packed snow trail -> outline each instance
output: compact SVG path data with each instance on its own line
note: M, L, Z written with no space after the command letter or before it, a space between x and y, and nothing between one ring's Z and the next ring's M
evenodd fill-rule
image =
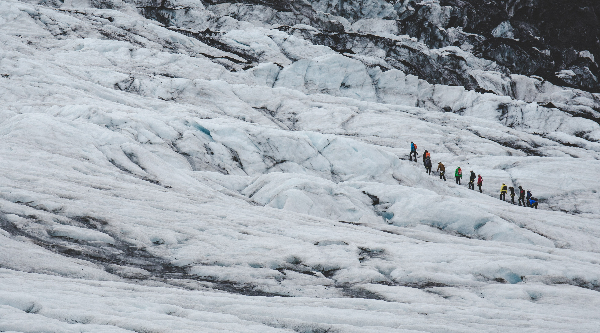
M0 155L0 331L39 332L99 331L116 332L166 331L307 332L473 332L506 330L536 332L594 332L600 323L596 309L600 299L600 227L599 126L593 117L576 117L563 110L569 107L594 114L598 95L546 84L539 91L536 78L511 76L517 87L529 86L514 98L432 83L383 65L378 47L369 54L337 52L337 45L324 46L331 31L320 31L344 21L323 12L305 10L306 19L286 29L262 21L292 19L285 11L265 18L252 3L233 16L224 15L240 4L203 5L171 17L178 23L216 25L220 28L183 30L183 25L168 28L137 13L152 9L123 2L46 4L8 0L0 3ZM411 139L445 164L449 175L458 166L484 175L484 195L425 174L420 165L403 159ZM382 36L442 62L459 54L469 61L464 71L487 70L480 76L492 81L503 76L494 65L456 48L432 49L406 36ZM526 209L497 200L497 185L504 183L532 188L541 200L539 210ZM528 98L552 99L562 109L540 106ZM385 22L373 21L373 26L386 27Z

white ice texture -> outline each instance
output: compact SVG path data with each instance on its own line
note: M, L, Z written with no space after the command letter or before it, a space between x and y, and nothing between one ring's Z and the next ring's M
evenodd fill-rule
M430 83L387 66L376 48L360 54L342 54L302 37L319 32L307 22L296 22L291 30L277 29L271 12L237 4L206 6L194 1L166 1L166 7L188 6L185 12L174 9L173 20L194 31L218 28L220 48L140 16L133 3L118 1L26 1L2 0L0 12L0 332L598 332L600 318L600 125L576 112L598 112L600 96L553 85L533 77L501 74L494 66L456 47L432 50L405 36L396 36L389 1L366 1L360 8L365 18L354 22L339 20L347 29L386 36L436 57L458 55L468 60L468 70L489 93ZM499 201L500 184L528 189L541 201L537 210ZM431 153L435 171L438 161L446 165L447 182L424 172L420 157L425 148ZM466 188L470 170L483 175L483 194ZM419 163L407 160L411 140L418 144ZM494 33L510 38L511 26L503 22ZM454 169L463 169L462 185L454 184ZM317 7L330 8L336 1L319 1Z

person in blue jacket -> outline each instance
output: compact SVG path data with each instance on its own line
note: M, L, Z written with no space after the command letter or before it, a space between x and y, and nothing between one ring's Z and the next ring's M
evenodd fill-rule
M414 154L414 159L416 163L417 159L417 145L412 142L411 143L411 150L409 156L410 161L414 160L412 158Z
M529 200L529 205L532 209L533 208L537 209L538 207L538 202L537 198L533 197L530 197Z

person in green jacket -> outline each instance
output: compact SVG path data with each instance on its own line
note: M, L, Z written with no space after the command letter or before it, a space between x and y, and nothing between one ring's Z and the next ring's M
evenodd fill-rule
M507 187L508 186L503 183L501 187L500 199L504 201L506 200Z
M460 167L459 167L455 170L455 174L456 182L459 186L460 185L460 181L462 177L462 171Z

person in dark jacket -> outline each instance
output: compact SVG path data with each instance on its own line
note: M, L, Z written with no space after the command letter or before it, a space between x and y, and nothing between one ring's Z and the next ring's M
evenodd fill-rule
M457 169L455 171L456 184L460 185L460 183L462 176L462 169L459 167L457 167Z
M444 181L446 181L445 172L445 167L443 163L441 162L438 163L437 171L439 171L440 179L444 178Z
M523 186L518 186L519 192L519 198L518 202L519 206L526 206L525 201L525 190L521 187Z
M428 156L425 161L425 165L426 171L429 175L431 175L432 165L431 160Z
M476 175L471 169L470 174L470 180L468 184L469 189L474 190L475 185L474 184L476 177Z
M412 160L413 154L414 156L415 163L417 160L417 145L412 142L411 143L411 151L409 155L409 158L411 162Z
M530 200L532 196L532 194L530 190L527 190L526 201L528 207L532 207L530 205Z
M480 193L482 193L482 184L483 180L481 175L478 175L478 178L477 185L479 189Z
M424 166L426 166L425 163L426 165L426 160L429 156L430 158L430 155L428 151L426 149L423 154L423 162Z
M508 186L503 183L501 187L500 199L504 201L506 200L507 187Z
M511 198L511 203L514 204L515 204L515 191L514 187L510 186L512 187L509 187L509 190Z

